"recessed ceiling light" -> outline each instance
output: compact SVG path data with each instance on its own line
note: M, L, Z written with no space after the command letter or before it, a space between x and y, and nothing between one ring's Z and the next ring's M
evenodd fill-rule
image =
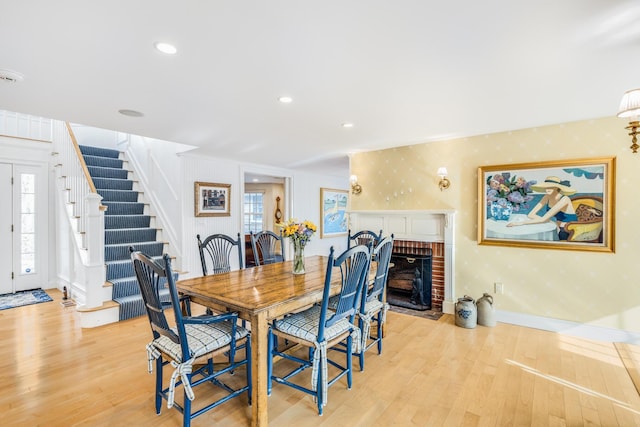
M344 128L351 128L355 125L352 123L343 123L342 126Z
M135 110L125 109L122 109L118 110L118 112L123 115L131 117L143 117L144 115L143 113Z
M287 96L282 96L277 99L282 103L290 103L294 100L291 97Z
M172 55L177 53L177 48L173 45L168 43L162 42L158 42L153 46L159 51L166 54Z
M0 69L0 80L3 81L13 83L20 82L24 80L24 76L21 74L17 72L11 70L5 69Z

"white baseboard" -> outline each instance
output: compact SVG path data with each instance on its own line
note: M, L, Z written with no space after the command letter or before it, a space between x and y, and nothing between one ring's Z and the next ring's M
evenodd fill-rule
M519 313L498 310L496 313L496 320L500 322L555 332L589 339L610 342L622 342L632 344L640 345L640 333L610 328L595 326L557 319Z

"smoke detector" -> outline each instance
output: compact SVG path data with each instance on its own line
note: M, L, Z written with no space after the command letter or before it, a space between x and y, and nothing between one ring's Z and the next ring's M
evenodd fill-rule
M7 81L5 82L13 83L20 82L24 80L24 76L21 74L17 72L11 70L5 69L0 69L0 81Z

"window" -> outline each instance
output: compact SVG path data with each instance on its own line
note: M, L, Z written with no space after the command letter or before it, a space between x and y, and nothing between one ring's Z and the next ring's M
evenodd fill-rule
M21 262L21 274L32 274L36 273L35 268L35 198L35 174L21 174L20 186L21 198L20 223L21 221L21 248L20 252Z
M251 230L255 233L263 230L264 210L264 192L248 192L244 194L244 233L248 235Z

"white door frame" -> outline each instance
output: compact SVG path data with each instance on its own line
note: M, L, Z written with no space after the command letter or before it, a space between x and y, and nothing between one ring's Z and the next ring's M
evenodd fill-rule
M49 180L48 158L51 151L51 144L46 142L0 136L0 147L3 151L0 155L0 163L10 166L4 166L2 174L7 175L10 168L13 179L13 185L7 186L0 184L0 196L6 201L0 205L0 210L4 211L0 216L0 228L13 229L6 241L4 231L0 233L5 243L0 253L3 258L0 278L5 279L5 275L10 281L10 285L3 284L0 289L3 294L6 286L12 292L29 289L49 287ZM36 262L32 271L28 275L21 271L20 253L21 249L20 196L20 177L21 173L32 173L36 176L35 212L36 218L35 225L36 235L35 258Z
M13 168L13 280L14 292L37 288L46 288L48 283L47 267L48 263L47 253L48 215L48 189L46 175L46 168L40 165L27 165L14 163ZM27 245L23 242L23 234L21 216L22 207L21 178L27 175L33 175L35 179L34 222L34 262L22 266L22 248Z

